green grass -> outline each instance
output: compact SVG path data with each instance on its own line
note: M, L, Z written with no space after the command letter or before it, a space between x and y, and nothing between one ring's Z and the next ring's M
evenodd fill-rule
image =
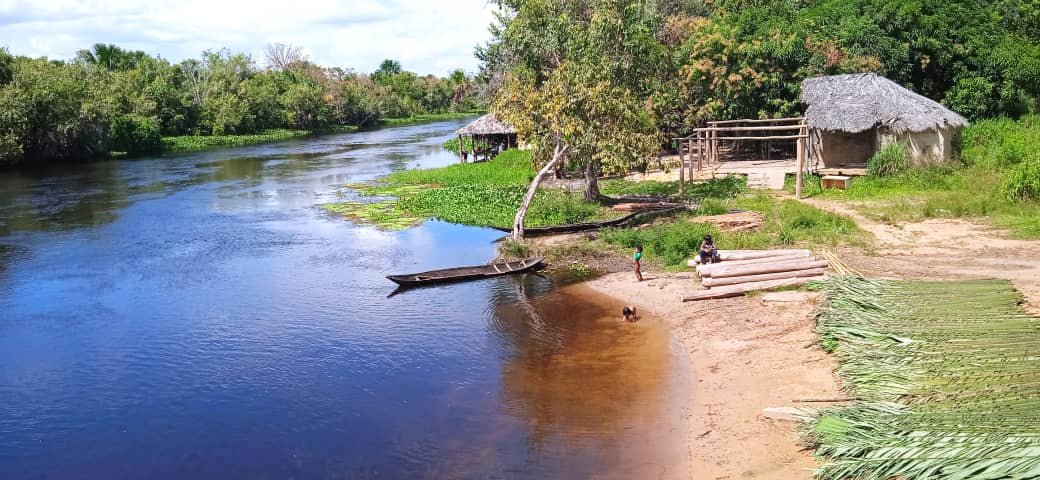
M887 222L918 221L933 218L981 218L998 227L1008 229L1014 238L1040 239L1040 147L1040 116L1033 115L1017 121L1005 119L983 120L968 128L964 134L963 163L927 169L915 168L885 177L870 176L853 178L849 190L821 190L818 177L807 177L804 187L805 194L819 198L849 201L853 207L869 218ZM789 179L786 187L793 192L793 180Z
M945 480L975 478L1036 478L1040 469L1040 426L1035 417L1040 404L1039 374L1035 352L1040 343L1040 318L1026 314L1019 305L1022 297L1007 280L931 281L878 281L850 277L833 279L814 285L826 293L826 304L817 316L816 327L824 347L838 355L838 372L855 403L828 410L804 429L805 436L825 463L815 473L822 480L868 479Z
M393 127L410 125L426 123L438 121L450 120L467 118L482 114L486 112L447 112L449 113L426 114L421 114L403 118L390 118L382 119L378 122L381 127Z
M733 199L712 201L714 211L697 213L712 214L733 208L761 211L766 214L766 223L763 229L752 232L728 232L720 230L709 224L688 222L685 216L675 222L648 226L638 229L618 229L606 231L602 236L605 241L616 246L627 248L643 245L646 257L660 262L670 268L680 269L699 247L704 235L712 234L721 249L757 249L793 245L815 246L826 245L830 246L845 245L868 246L870 241L870 236L858 228L852 220L847 217L823 211L794 200L781 200L765 195L737 197Z
M396 197L378 209L364 208L357 202L334 203L325 208L352 219L388 228L399 228L403 224L394 220L391 212L398 212L406 218L437 218L454 223L479 226L510 227L524 195L534 174L530 161L530 152L509 149L489 162L460 164L435 169L398 171L386 176L379 185L345 185L361 194L373 197ZM570 223L616 217L617 214L598 204L584 201L581 193L554 189L540 189L533 200L525 221L526 226L539 226Z
M600 182L600 188L602 193L606 195L646 195L677 196L679 191L679 182L644 181L638 182L617 179ZM696 183L687 183L684 198L692 199L709 198L730 198L746 190L746 179L741 176L727 176Z
M443 187L473 185L528 185L534 176L529 152L509 149L488 162L456 164L440 168L403 170L392 173L383 179L386 184L395 185L430 185Z

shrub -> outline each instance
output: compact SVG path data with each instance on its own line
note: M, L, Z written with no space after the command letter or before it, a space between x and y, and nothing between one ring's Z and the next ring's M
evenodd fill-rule
M149 118L127 115L122 115L117 117L111 122L112 150L126 152L130 155L152 153L156 153L162 150L163 143L159 128L153 120Z
M507 240L500 245L500 250L503 254L520 258L525 258L531 255L531 249L528 245L521 241Z
M729 209L725 201L715 198L705 198L698 206L696 213L700 215L721 215L729 212Z
M894 176L907 170L909 166L908 156L904 145L898 142L894 142L884 147L873 155L868 162L868 173L873 176L882 177Z
M1024 200L1040 200L1040 159L1034 158L1027 161L1015 165L1007 170L1003 177L1002 186L1006 197L1011 201Z

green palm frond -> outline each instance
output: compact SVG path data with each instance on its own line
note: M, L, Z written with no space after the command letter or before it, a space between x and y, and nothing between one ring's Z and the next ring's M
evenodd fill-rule
M849 406L827 410L802 430L805 440L815 447L817 456L830 460L816 471L816 478L837 480L1012 479L1040 478L1040 318L1028 315L1019 308L1022 297L1006 280L981 280L943 282L870 280L856 277L840 277L815 285L828 299L816 318L816 329L823 343L839 357L838 372L847 390L860 400Z

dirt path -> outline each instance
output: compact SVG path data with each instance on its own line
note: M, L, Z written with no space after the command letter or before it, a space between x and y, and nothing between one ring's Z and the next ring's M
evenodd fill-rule
M966 220L954 219L935 219L922 222L893 225L872 221L840 202L806 198L804 201L818 208L849 216L863 229L875 236L875 253L868 255L857 249L843 249L840 253L841 258L852 267L870 277L887 278L949 279L972 278L1002 278L1010 280L1028 299L1027 309L1040 315L1040 242L1008 239L1006 232Z
M800 398L832 398L841 396L832 373L833 358L816 347L811 318L816 301L814 294L805 293L801 301L777 303L764 301L762 297L750 297L683 304L679 300L680 293L698 288L695 274L670 274L648 273L646 282L637 283L628 272L607 275L587 283L595 290L669 320L675 334L689 354L689 368L695 373L691 402L692 407L688 425L689 474L673 477L691 479L808 479L815 461L799 446L794 430L797 424L762 417L763 408L783 406L805 406L791 401Z

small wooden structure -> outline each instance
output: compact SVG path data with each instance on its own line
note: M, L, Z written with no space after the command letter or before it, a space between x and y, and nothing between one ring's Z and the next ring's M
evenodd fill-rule
M909 90L888 79L873 73L816 77L803 80L801 99L806 106L805 121L810 133L810 161L819 174L864 175L869 158L880 149L892 143L904 144L911 164L925 166L946 162L957 156L955 139L961 128L969 124L966 119L932 100Z
M695 164L698 171L720 162L720 142L740 142L753 141L764 142L768 148L774 142L794 141L798 170L796 188L796 194L801 197L803 174L808 170L807 154L809 137L807 128L802 117L773 119L748 119L713 121L707 122L707 127L695 128L690 136L672 139L677 142L681 165L680 172L680 189L684 188L684 170L688 170L689 176L693 178Z
M486 114L457 131L460 162L465 163L468 155L472 155L474 161L480 161L482 155L484 161L490 160L495 155L506 149L517 146L517 133L515 128L508 123L497 119L493 114ZM464 151L463 142L463 137L470 137L472 147L469 151ZM486 143L486 147L477 148L477 144Z
M825 175L821 177L821 187L824 189L836 189L845 190L849 188L851 176L835 175Z

